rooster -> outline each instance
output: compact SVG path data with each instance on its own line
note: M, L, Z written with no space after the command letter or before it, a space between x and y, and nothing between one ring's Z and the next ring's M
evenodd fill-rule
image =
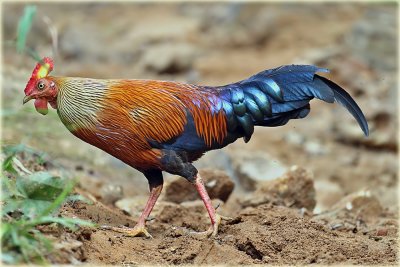
M143 80L108 80L84 78L47 76L54 68L52 58L46 57L37 64L25 89L24 104L33 99L36 110L43 115L48 114L48 103L56 110L62 122L71 133L85 142L101 149L143 173L149 182L150 195L143 211L134 228L124 228L112 227L112 229L130 236L144 235L151 237L145 227L145 223L162 191L163 181L162 171L182 176L195 186L206 208L212 224L205 234L215 236L222 218L212 205L201 177L192 163L198 159L208 151L222 148L242 137L247 143L253 134L255 126L272 127L284 125L291 119L300 119L306 117L311 109L309 103L314 97L329 103L337 102L344 106L354 117L367 137L369 132L367 122L361 110L349 94L338 85L324 77L315 73L326 72L329 70L310 65L289 65L263 71L247 79L234 83L218 87L194 85L167 81Z

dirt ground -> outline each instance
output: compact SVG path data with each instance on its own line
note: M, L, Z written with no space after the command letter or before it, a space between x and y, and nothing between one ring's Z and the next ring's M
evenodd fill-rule
M307 211L293 208L293 206L309 206L303 203L291 204L289 209L284 203L276 204L285 197L292 200L305 200L304 195L295 195L306 187L300 181L307 179L305 170L293 167L283 179L287 182L278 179L277 183L291 185L292 189L278 189L280 194L269 193L274 197L262 203L248 203L238 200L239 206L228 211L226 206L222 207L221 213L232 217L228 220L223 222L217 237L210 238L192 233L207 230L209 222L201 201L187 201L179 204L162 200L158 202L153 213L154 219L147 224L153 238L138 237L134 238L107 230L97 229L84 229L74 233L63 233L58 237L64 242L79 241L73 249L69 247L62 249L63 255L53 261L69 263L72 256L78 262L87 262L93 264L154 264L204 264L208 265L223 264L307 264L311 263L324 264L397 264L397 218L395 214L381 210L378 201L364 196L352 196L342 203L353 203L353 211L339 204L332 210L317 216ZM98 202L93 205L78 203L64 206L61 215L70 217L74 216L90 220L101 225L108 225L133 227L138 219ZM211 171L205 174L206 181L219 176ZM258 191L247 199L255 200L259 195ZM279 186L274 184L269 188L276 191ZM261 188L268 188L271 183L265 183Z
M297 210L269 204L264 204L254 208L248 208L239 212L229 221L222 223L219 235L215 238L206 238L187 233L186 229L190 228L198 231L205 230L208 226L204 210L175 205L168 206L149 227L154 239L124 237L120 234L103 230L82 230L67 237L71 239L76 239L83 243L72 254L77 260L94 264L148 264L152 265L161 264L205 264L209 265L222 264L308 264L312 263L325 264L341 263L346 264L396 264L397 249L396 244L396 227L389 235L381 236L377 229L368 232L340 231L335 231L323 224L313 221L310 216L302 216ZM135 221L118 211L111 211L98 205L88 205L76 204L70 207L65 207L62 214L92 220L100 224L133 226ZM387 220L386 225L397 225L396 220Z
M60 252L48 255L51 262L70 264L203 264L207 265L224 264L398 264L398 149L397 10L396 4L261 4L194 4L186 3L164 4L127 3L119 4L42 4L38 6L38 19L27 42L42 55L52 55L52 48L47 26L40 18L47 16L59 34L54 75L112 78L136 78L174 80L200 84L219 85L240 80L265 69L292 63L314 64L332 70L326 76L342 85L355 99L365 113L371 129L370 137L365 138L354 120L342 107L312 100L310 116L279 128L257 129L248 145L240 140L225 149L208 153L196 165L207 177L207 189L213 197L220 213L232 219L222 222L218 236L213 239L195 235L189 231L205 231L210 225L204 208L187 184L175 177L167 176L163 196L156 206L147 228L154 238L130 237L104 229L81 229L76 233L45 227L41 230L55 239ZM48 154L51 172L66 172L80 180L77 191L93 200L92 204L77 202L65 204L59 215L87 219L101 225L134 227L148 194L146 180L142 175L101 151L77 140L63 127L53 110L45 117L35 112L33 106L21 105L25 85L35 63L31 59L18 55L10 47L4 47L2 98L3 102L3 143L25 143ZM3 29L5 41L14 38L17 20L23 9L22 4L3 4Z

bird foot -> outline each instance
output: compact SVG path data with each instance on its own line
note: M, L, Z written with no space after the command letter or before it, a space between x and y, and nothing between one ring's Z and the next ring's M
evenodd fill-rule
M133 228L129 228L124 226L120 227L114 227L105 225L100 227L103 229L111 230L117 232L118 232L130 237L143 236L143 235L148 238L153 238L148 232L145 227L146 226L139 226L137 225Z
M216 219L214 224L212 224L208 230L201 232L191 232L192 234L197 235L209 237L215 237L218 233L218 229L220 224L222 220L232 220L232 218L219 215L220 214L214 214L216 215Z

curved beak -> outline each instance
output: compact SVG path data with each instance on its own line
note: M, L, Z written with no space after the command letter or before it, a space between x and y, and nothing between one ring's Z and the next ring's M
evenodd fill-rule
M28 95L30 96L25 96L23 100L23 104L25 104L30 101L30 100L36 98L32 95Z

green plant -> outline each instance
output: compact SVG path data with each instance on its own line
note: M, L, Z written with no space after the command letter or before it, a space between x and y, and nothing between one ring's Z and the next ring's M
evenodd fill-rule
M0 232L2 247L1 261L8 264L29 263L46 263L46 257L53 247L50 237L40 231L41 227L51 225L75 230L80 226L90 227L95 225L90 222L74 218L64 218L59 216L58 212L62 204L68 201L86 201L82 196L70 194L75 184L75 180L66 178L66 175L55 175L47 171L35 171L35 169L44 169L48 156L44 153L36 151L22 144L3 146L2 150L1 199L1 222ZM19 20L15 39L6 41L5 44L15 49L19 53L25 53L37 61L42 60L36 51L27 46L27 40L33 24L37 10L35 5L27 5ZM2 110L2 116L15 112L14 110Z
M20 18L18 24L16 38L15 40L11 40L5 41L5 44L9 46L14 47L18 53L27 53L30 57L39 62L41 58L37 52L26 45L27 38L32 26L36 13L36 6L32 5L27 5L24 9L24 13Z
M3 173L1 179L2 193L1 197L2 209L1 215L2 221L0 232L2 243L2 262L12 264L24 262L46 263L45 256L52 248L52 244L50 240L36 228L40 225L54 224L74 231L79 226L83 226L90 227L95 225L90 222L79 219L59 217L57 214L60 206L67 201L70 200L69 196L75 184L74 180L68 179L53 175L47 171L32 172L25 167L17 156L26 154L33 155L37 158L39 153L21 144L14 146L5 146L3 149L4 156L3 167ZM82 200L74 194L71 199L76 200ZM34 163L38 164L43 160L39 160Z
M23 16L20 18L17 30L17 38L16 47L17 51L21 53L25 50L27 36L29 32L32 25L33 20L36 13L36 6L29 5L25 7Z

